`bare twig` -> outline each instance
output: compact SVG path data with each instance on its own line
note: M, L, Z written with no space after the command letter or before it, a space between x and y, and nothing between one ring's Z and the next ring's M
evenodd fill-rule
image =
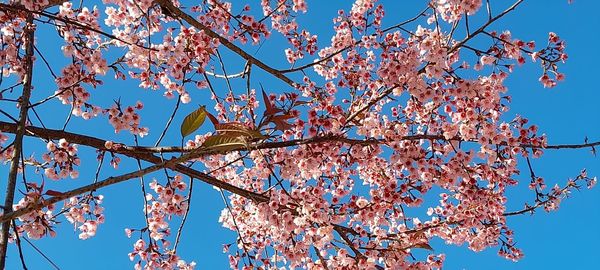
M161 133L154 146L157 147L160 143L166 134L178 110L179 106L181 102L181 99L177 99L177 101L172 113L167 122L165 126L165 127Z
M36 246L29 240L27 238L23 238L27 243L47 261L55 268L53 269L60 270L60 267L55 263L46 255Z
M143 175L139 177L140 188L143 201L144 209L144 216L146 227L147 228L151 227L150 226L149 222L148 207L148 201L146 196L147 192L146 193L145 183ZM142 170L142 166L141 162L139 158L136 158L136 162L138 167L138 170ZM137 136L134 135L134 141L136 145L138 145L138 141ZM151 238L150 234L150 230L147 230L148 236L150 238Z
M12 221L12 224L13 230L15 234L15 240L18 250L19 256L22 266L23 270L27 270L28 269L25 262L24 256L22 250L21 240L17 229L16 223L13 219Z
M187 207L183 216L182 219L181 223L178 229L174 244L173 251L175 253L177 249L183 229L187 219L191 205L192 194L193 190L193 184L194 182L192 178L190 178L189 188L188 195L187 203Z

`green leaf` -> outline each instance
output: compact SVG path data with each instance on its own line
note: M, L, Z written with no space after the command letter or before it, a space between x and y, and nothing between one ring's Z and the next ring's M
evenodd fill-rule
M205 109L205 106L201 106L200 108L186 116L182 124L181 125L181 133L182 137L184 137L194 132L195 131L204 123L206 116L207 113Z
M226 135L214 135L207 138L202 145L203 148L218 151L228 151L238 149L246 145L245 141L242 137Z

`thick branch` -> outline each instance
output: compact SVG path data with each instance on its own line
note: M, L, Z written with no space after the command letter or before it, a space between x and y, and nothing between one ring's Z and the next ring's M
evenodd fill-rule
M26 127L26 136L30 136L48 139L57 139L64 138L70 142L88 146L99 149L125 155L134 158L138 158L154 164L169 168L185 175L192 177L219 188L226 190L243 197L251 199L258 202L264 202L268 200L268 197L232 185L219 180L211 176L180 164L172 163L166 163L160 158L151 153L180 152L190 152L185 157L194 158L206 155L217 154L222 154L233 151L239 151L251 149L268 149L288 147L309 144L332 142L340 142L350 144L356 144L369 145L386 143L384 140L374 139L362 140L354 139L350 139L338 136L321 136L307 139L303 139L280 142L269 142L259 143L246 147L240 146L239 149L231 149L226 152L222 151L208 150L200 148L194 149L186 149L179 147L140 147L122 146L115 149L105 149L104 145L105 141L94 137L59 130L39 128L40 127ZM600 141L590 143L580 144L548 145L545 149L566 149L587 148L596 146L600 146ZM420 140L425 139L432 140L463 141L459 138L451 139L446 139L440 135L414 135L402 137L403 140ZM17 129L17 124L0 121L0 131L10 133L16 133ZM137 174L110 180L120 182L128 179L118 180L124 177L138 177ZM521 147L530 148L541 148L537 146L522 144ZM92 186L83 187L92 190L98 187ZM109 181L104 184L110 184Z
M338 142L354 145L375 145L387 143L385 139L352 139L340 136L332 135L325 135L310 138L276 142L263 142L252 144L246 147L241 145L236 148L230 148L226 151L205 149L200 151L198 149L175 146L150 147L146 146L129 146L123 145L116 149L105 149L109 151L133 157L138 157L152 153L179 153L197 151L198 155L224 154L235 151L241 151L251 149L273 149L311 144ZM105 140L85 135L54 129L46 129L38 127L27 126L28 136L50 139L56 139L65 138L67 141L100 149L104 149L104 144ZM542 147L530 144L520 144L519 147L531 149L546 149L550 150L567 149L579 149L600 146L600 141L581 144L563 144L549 145ZM408 141L421 140L437 140L463 142L477 142L475 141L466 141L458 137L447 139L442 135L428 134L423 134L419 135L407 135L398 140ZM0 121L0 131L15 134L17 124ZM506 144L501 144L498 146L506 146Z
M7 181L6 194L4 205L4 215L11 213L14 200L14 196L16 185L16 180L19 169L19 165L20 161L27 118L28 106L31 94L32 86L33 61L34 47L34 38L35 26L33 23L33 16L28 14L24 31L25 51L24 62L25 74L23 78L23 91L19 101L20 110L19 115L18 124L16 124L15 137L13 144L13 153ZM11 224L11 220L2 220L2 231L0 237L0 269L4 269L10 228Z

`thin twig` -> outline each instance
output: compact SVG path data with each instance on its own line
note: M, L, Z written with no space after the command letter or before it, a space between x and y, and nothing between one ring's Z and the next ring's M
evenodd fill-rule
M30 241L27 238L23 238L23 240L24 240L45 259L57 270L60 270L60 267L55 263L46 255L36 246Z
M34 46L34 48L37 53L41 58L42 60L45 64L47 68L53 77L54 78L56 79L58 77L53 70L51 66L47 60L41 52L41 51L38 50L37 46Z
M222 199L228 210L231 215L233 223L238 234L244 250L245 254L250 258L247 249L247 245L237 223L235 215L232 210L228 202L222 189L219 189Z
M164 128L154 146L157 147L160 143L166 134L178 110L179 106L181 102L181 99L177 99L176 105L175 106L170 117L169 118Z
M149 223L148 206L148 202L146 196L147 193L145 187L145 183L143 175L139 177L139 179L141 194L143 199L144 207L144 213L146 228L149 228ZM142 170L142 166L141 162L139 158L136 158L136 162L138 167L138 170ZM138 140L136 135L134 135L134 141L137 146L138 144ZM150 232L151 234L150 230L147 230L148 235L149 239L151 239Z
M177 232L173 249L173 253L176 253L177 248L182 234L183 228L186 222L189 212L190 206L191 208L191 203L193 188L193 182L194 184L193 178L190 178L189 188L188 195L187 203L187 207L182 218L182 220Z
M22 266L23 270L27 270L28 269L25 262L24 256L22 251L22 247L20 237L17 228L16 223L13 219L12 222L12 224L13 230L15 234L15 240L18 250L19 256Z
M226 71L225 65L223 61L220 53L218 49L215 51L220 64L221 69L224 75L227 87L228 87L229 93L232 97L233 98L234 96L233 89L230 82L228 75ZM233 100L235 104L235 97Z

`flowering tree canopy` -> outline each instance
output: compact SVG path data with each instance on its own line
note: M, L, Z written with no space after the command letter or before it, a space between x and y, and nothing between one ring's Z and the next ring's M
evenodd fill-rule
M231 269L434 269L443 267L445 255L432 248L432 239L441 239L448 245L465 245L473 252L493 248L504 258L518 261L523 255L506 220L513 216L557 209L561 201L574 189L593 186L597 180L583 169L561 183L548 186L531 163L549 149L586 148L594 152L600 143L586 140L583 144L553 145L525 117L508 114L511 97L504 81L525 64L539 66L539 87L551 88L565 79L560 67L567 59L566 44L557 33L549 33L546 40L529 40L499 26L504 16L517 10L525 1L440 0L422 1L422 10L404 19L374 0L355 0L348 10L340 9L333 17L331 36L315 35L300 22L311 6L303 0L268 0L246 4L241 1L114 0L90 1L34 0L0 1L0 63L2 70L0 97L0 157L7 169L6 193L0 223L0 270L5 266L7 248L20 249L21 240L68 236L57 234L57 227L72 225L82 240L94 237L106 219L102 203L112 195L103 188L127 181L139 182L139 190L131 191L131 204L139 204L140 212L130 214L144 219L143 226L124 219L123 228L133 244L129 256L135 269L193 269L200 262L178 256L177 248L181 238L198 233L191 227L182 232L193 204L192 185L210 185L222 196L224 205L219 222L238 235L232 245L223 240ZM287 67L275 66L255 52L269 42L281 47L268 56L288 63ZM505 191L526 180L533 196L526 198L508 198ZM140 89L123 89L124 81L133 81ZM522 208L508 209L507 201L518 200ZM143 117L145 111L153 111L164 118ZM64 55L61 61L48 61L48 55ZM36 83L48 76L53 84ZM107 84L119 89L106 92ZM51 35L57 42L47 42Z

